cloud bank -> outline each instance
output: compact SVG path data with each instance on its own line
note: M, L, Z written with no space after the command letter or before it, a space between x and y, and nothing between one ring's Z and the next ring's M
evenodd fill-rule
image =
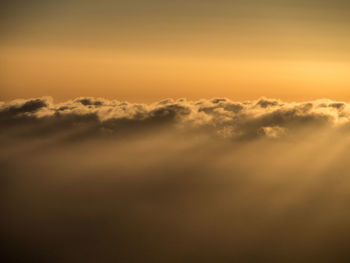
M236 139L254 139L260 137L267 137L276 138L291 135L297 130L313 126L334 128L335 127L345 127L349 124L350 112L350 104L325 99L299 103L289 103L278 100L262 98L256 101L234 102L228 99L220 98L208 100L190 101L180 99L176 101L169 99L152 104L138 104L98 98L80 98L62 103L54 104L51 98L37 98L39 99L17 100L0 103L0 122L2 126L10 128L23 126L23 133L34 135L48 134L63 131L80 128L82 133L93 135L141 132L154 128L162 128L167 127L177 130L193 130L210 131L214 135Z
M5 262L96 263L129 262L166 262L170 263L215 262L221 263L244 262L349 262L348 247L350 240L350 169L349 104L325 99L299 103L289 103L278 100L262 98L256 101L234 102L227 99L218 99L194 101L180 100L166 100L152 104L138 104L94 98L82 98L55 104L49 97L0 103L0 224L1 254Z

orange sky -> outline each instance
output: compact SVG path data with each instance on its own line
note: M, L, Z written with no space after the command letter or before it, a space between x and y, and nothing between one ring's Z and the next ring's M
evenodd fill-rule
M269 0L232 1L222 0L213 2L205 0L175 1L150 0L147 4L139 0L123 1L51 1L30 0L21 5L16 0L3 4L0 52L0 99L5 100L22 97L52 96L58 101L80 96L92 96L149 102L168 97L185 97L192 99L215 97L226 97L239 100L256 98L262 96L293 100L303 100L324 97L341 100L350 100L350 39L348 35L350 3L340 0L331 1Z

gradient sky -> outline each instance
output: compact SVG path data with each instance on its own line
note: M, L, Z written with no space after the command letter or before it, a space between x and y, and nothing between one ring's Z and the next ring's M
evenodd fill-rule
M214 1L202 0L132 0L126 1L98 0L63 0L59 1L41 0L13 0L0 2L0 99L5 100L22 97L52 96L58 101L80 96L94 96L134 101L153 101L167 97L196 99L206 97L227 97L238 100L256 98L262 96L293 100L315 99L321 97L342 100L350 100L350 2L343 0L244 0L239 1L219 0Z

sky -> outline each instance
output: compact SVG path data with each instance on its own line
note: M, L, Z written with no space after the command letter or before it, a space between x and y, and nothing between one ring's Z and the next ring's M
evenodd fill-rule
M315 99L324 97L337 100L350 100L350 94L350 40L348 30L350 23L350 5L348 1L302 0L261 0L231 1L225 0L211 1L205 0L151 1L71 0L54 1L26 0L1 1L0 26L0 100L46 96L52 96L57 102L81 96L89 96L125 100L133 102L152 102L166 98L183 98L194 99L218 97L225 97L236 100L255 99L263 96L293 101Z

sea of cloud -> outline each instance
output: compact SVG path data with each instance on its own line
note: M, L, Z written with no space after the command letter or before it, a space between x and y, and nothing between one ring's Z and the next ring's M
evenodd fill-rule
M98 98L81 98L61 103L54 103L51 97L0 102L0 231L2 256L9 262L126 262L287 262L349 262L348 245L350 238L350 122L350 104L325 99L294 103L264 98L254 101L236 102L223 98L194 101L169 99L152 104L138 104Z

